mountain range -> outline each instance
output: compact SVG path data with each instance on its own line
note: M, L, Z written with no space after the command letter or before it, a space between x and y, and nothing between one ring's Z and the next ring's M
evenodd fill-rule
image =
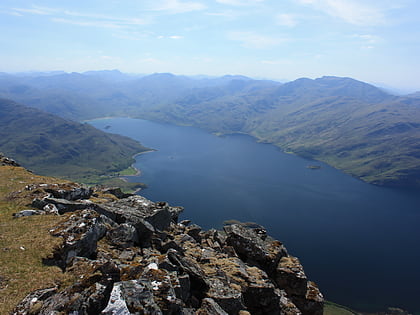
M286 83L264 80L254 80L243 76L205 77L186 77L166 73L138 76L124 74L117 71L95 71L86 73L61 73L46 75L22 75L0 74L0 97L12 99L66 118L80 121L105 116L126 116L200 127L218 134L237 133L249 134L261 141L275 144L285 151L325 162L369 183L393 186L420 186L420 99L417 93L405 96L392 95L377 87L354 79L328 76L316 79L303 78Z

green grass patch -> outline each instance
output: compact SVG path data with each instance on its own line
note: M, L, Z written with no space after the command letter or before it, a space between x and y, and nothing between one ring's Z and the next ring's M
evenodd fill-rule
M325 301L324 310L323 315L357 315L358 313L344 306L329 301Z
M137 169L131 166L127 168L119 172L118 171L119 176L129 176L136 175L140 172Z

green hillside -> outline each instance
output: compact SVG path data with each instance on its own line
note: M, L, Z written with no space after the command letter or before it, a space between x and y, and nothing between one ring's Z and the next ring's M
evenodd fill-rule
M204 128L216 133L244 133L252 135L261 141L275 144L287 152L323 161L369 183L393 186L419 186L420 179L420 100L389 95L374 86L348 78L325 77L317 80L301 79L277 87L249 91L245 89L238 92L213 98L186 97L169 104L141 112L142 117L180 124L192 125Z
M14 159L25 167L43 175L58 176L76 179L86 179L108 174L128 168L134 162L132 155L147 150L142 145L131 139L117 135L105 133L96 129L89 125L65 120L61 118L36 109L23 106L9 100L0 99L0 151Z

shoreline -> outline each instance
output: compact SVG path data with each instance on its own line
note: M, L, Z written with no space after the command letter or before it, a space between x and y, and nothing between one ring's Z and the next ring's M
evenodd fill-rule
M136 167L134 162L130 167L132 167L136 172L136 173L131 175L127 175L119 176L120 179L126 182L128 182L129 181L125 178L128 177L141 176L141 170ZM138 156L144 154L153 152L158 151L155 149L151 149L144 151L135 154L131 157L134 159Z

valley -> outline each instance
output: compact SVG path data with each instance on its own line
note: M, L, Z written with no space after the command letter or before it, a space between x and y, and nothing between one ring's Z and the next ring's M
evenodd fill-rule
M37 77L19 77L6 74L0 75L0 95L63 117L79 121L107 116L116 117L132 117L197 127L219 134L242 133L251 135L260 141L274 144L284 151L324 162L366 182L379 185L399 187L418 187L420 175L420 113L420 101L415 95L401 96L391 95L376 87L350 78L324 77L313 80L304 78L283 84L274 81L256 80L240 76L229 76L214 78L197 79L169 74L155 74L140 77L125 75L117 71L100 71L83 74L76 73Z

